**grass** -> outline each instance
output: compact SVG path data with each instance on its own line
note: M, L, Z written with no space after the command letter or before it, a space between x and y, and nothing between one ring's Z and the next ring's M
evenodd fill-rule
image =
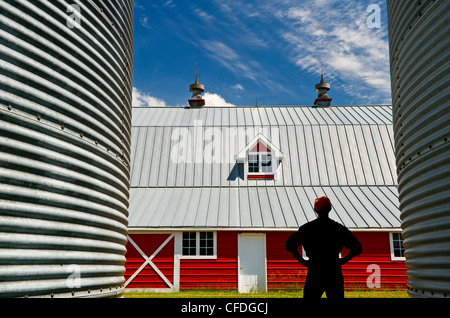
M143 292L125 291L124 298L301 298L303 294L302 290L271 290L267 292L252 293L246 294L240 294L235 291L223 290L182 290L182 291L171 293ZM344 293L346 298L409 298L406 290L348 290Z

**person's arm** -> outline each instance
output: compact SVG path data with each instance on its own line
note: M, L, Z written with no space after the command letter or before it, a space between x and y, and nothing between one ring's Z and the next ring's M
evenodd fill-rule
M302 242L302 232L300 227L299 231L290 236L286 242L286 243L285 247L288 252L290 252L293 257L302 265L306 267L310 266L309 265L309 261L305 260L299 252L298 249Z
M290 252L293 257L302 265L306 267L309 267L309 261L304 259L300 253L299 253L298 249L294 249L296 250L290 251Z
M348 230L347 231L347 236L346 243L343 245L351 251L344 257L340 259L340 264L343 265L345 264L355 257L361 254L362 252L362 246L358 239Z
M340 265L344 265L345 264L358 255L359 254L353 253L350 251L345 257L341 258L340 259Z

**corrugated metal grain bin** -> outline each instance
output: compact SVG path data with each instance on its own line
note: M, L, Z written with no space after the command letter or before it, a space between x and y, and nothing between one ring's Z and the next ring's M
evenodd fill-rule
M399 196L404 240L409 294L416 297L450 297L450 147L449 143L450 127L450 57L449 38L450 2L441 0L402 1L388 0L388 9L393 107L396 156L398 170Z
M122 295L124 280L129 189L130 132L131 118L133 0L83 1L0 0L0 297L98 297Z

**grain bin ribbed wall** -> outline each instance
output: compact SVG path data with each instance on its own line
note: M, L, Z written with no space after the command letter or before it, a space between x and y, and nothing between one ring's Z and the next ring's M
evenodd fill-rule
M120 296L123 291L128 209L132 72L132 42L133 0L69 0L44 1L40 0L0 0L0 281L0 296L7 297L36 296L73 297Z
M413 296L441 296L448 297L450 293L450 146L448 140L450 133L450 61L449 32L450 2L443 0L400 1L396 0L388 0L388 9L393 107L396 154L398 171L399 194L407 270L409 293Z

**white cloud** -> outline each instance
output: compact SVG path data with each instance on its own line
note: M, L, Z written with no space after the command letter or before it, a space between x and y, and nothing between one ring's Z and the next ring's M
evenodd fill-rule
M304 7L300 8L290 8L287 13L287 17L291 19L298 20L295 24L299 24L312 23L317 17L311 11L308 7Z
M168 106L165 101L159 98L150 95L141 91L135 87L133 87L132 96L132 103L133 107L164 107ZM205 92L203 95L203 99L205 99L205 106L214 107L231 106L235 106L234 104L226 102L224 98L218 94L214 93Z
M146 93L140 92L137 88L133 87L132 94L132 106L136 107L145 106L167 106L164 100L154 97Z
M145 15L142 15L139 19L141 26L143 26L145 28L150 28L149 21L149 17Z
M173 4L173 0L169 0L165 2L164 5L164 6L172 8L177 7L175 6L177 5Z
M142 27L147 28L151 28L149 22L149 17L144 13L142 13L139 18L139 21ZM141 4L137 2L139 1L135 1L134 3L134 7L139 10L141 11L145 11L147 9Z
M237 84L231 87L235 89L237 90L241 90L240 91L244 90L244 88L241 84Z
M236 106L232 104L225 101L225 99L219 95L215 93L204 92L203 97L205 100L205 106L214 106L218 107L225 106Z
M138 3L138 1L134 1L134 7L141 10L145 10L145 7L141 4Z
M284 23L285 28L281 34L281 38L290 45L293 63L310 73L319 75L322 70L322 63L325 76L329 79L336 79L338 89L343 89L350 95L359 99L366 98L358 103L369 103L373 100L383 100L390 104L390 91L389 49L387 35L387 24L379 29L367 27L367 2L344 0L338 2L333 0L306 0L301 3L287 0L291 7L277 10L275 16Z
M202 40L201 43L211 57L215 59L226 68L233 73L241 75L253 80L256 80L257 75L255 71L247 65L242 62L242 60L235 50L230 47L224 43L219 41L212 41Z
M224 42L211 40L201 40L199 42L210 57L214 59L231 72L240 77L244 77L253 81L265 87L269 87L279 91L285 91L285 87L277 82L272 80L270 75L267 71L257 60L240 55L237 51L226 44Z
M193 12L198 16L206 21L210 21L211 20L215 18L213 16L198 8L196 8Z
M245 84L245 91L251 91L250 81L259 85L259 89L266 89L278 93L287 93L297 95L296 91L292 92L289 76L283 73L283 68L278 69L287 59L296 68L307 73L316 75L318 80L323 69L327 81L332 85L332 91L343 91L357 103L361 104L378 103L383 100L390 104L390 85L389 52L387 34L387 21L382 20L381 29L370 29L367 25L367 5L377 3L387 10L381 0L267 0L255 1L236 0L230 1L212 0L217 10L207 6L198 7L194 3L185 8L196 18L182 13L174 23L166 23L165 27L182 40L188 42L235 76L236 82L228 84L233 94L243 94L244 88L240 83ZM135 0L138 21L144 26L155 28L154 23L138 10L143 9L142 3L147 6L151 3L140 0ZM205 93L210 99L211 106L229 104L219 94ZM266 58L275 51L279 60L266 64ZM159 0L160 5L173 6L176 1L168 0ZM154 101L150 104L165 105L164 101L148 95Z
M252 80L267 87L274 87L280 80L269 83L271 77L262 61L247 55L242 48L253 47L264 49L270 47L280 52L280 59L288 58L294 65L311 74L317 74L319 80L322 70L334 89L346 91L356 102L361 104L384 101L390 103L391 88L390 84L389 51L387 32L387 21L382 21L381 28L370 28L367 24L368 13L367 6L376 2L386 10L381 0L301 0L261 0L258 5L242 0L234 0L232 7L229 1L216 0L216 3L226 18L220 22L229 24L234 30L234 42L224 40L203 40L201 44L205 51L227 69L235 74ZM271 26L270 32L254 29L262 22ZM275 86L280 91L284 87ZM365 100L361 100L362 95Z

